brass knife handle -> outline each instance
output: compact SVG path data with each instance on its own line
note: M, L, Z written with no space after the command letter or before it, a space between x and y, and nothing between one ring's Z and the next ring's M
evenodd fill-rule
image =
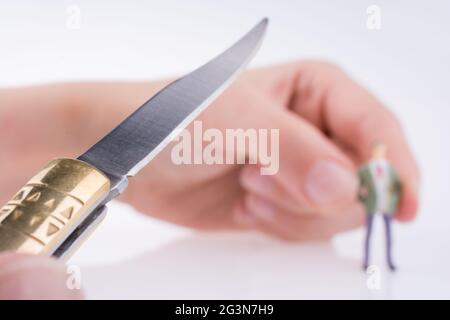
M110 188L110 180L100 171L94 167L80 160L68 159L58 159L52 161L41 170L4 206L0 210L0 252L7 251L51 256L67 238L83 221L108 195Z

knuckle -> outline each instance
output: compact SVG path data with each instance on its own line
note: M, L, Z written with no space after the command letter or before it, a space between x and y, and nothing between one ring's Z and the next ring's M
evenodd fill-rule
M354 130L354 134L355 138L359 139L363 142L369 142L374 143L377 141L368 141L369 139L376 140L376 135L374 135L374 132L378 132L382 133L382 136L387 136L392 133L395 134L401 131L401 125L397 117L390 111L384 108L381 109L376 112L370 111L363 114L360 118L360 120L355 122Z
M335 76L335 77L343 75L344 73L343 69L338 65L334 62L326 60L305 60L301 62L299 62L302 69L303 68L306 72L311 73L309 72L314 73L325 74L328 76Z

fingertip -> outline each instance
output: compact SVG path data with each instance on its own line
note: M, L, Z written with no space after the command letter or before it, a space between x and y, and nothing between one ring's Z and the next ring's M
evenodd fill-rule
M396 215L396 219L401 222L412 222L416 218L418 210L419 204L419 200L417 188L413 187L406 187L403 193L400 204L400 208L398 214Z
M359 186L359 182L354 173L347 168L334 161L326 160L321 160L314 165L309 171L305 178L304 191L310 200L315 206L322 207L338 207L342 205L346 205L353 202Z
M75 288L71 289L68 284L68 277L64 265L59 264L56 260L45 257L11 253L0 254L0 299L9 300L37 300L42 299L69 300L82 299L83 297L81 290Z

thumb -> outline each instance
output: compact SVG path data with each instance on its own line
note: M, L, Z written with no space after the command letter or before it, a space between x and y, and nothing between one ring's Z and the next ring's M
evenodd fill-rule
M76 289L71 290L67 285L68 274L66 272L64 265L60 264L56 260L44 257L10 253L0 254L0 299L4 300L59 299L81 299L83 296L81 291Z
M320 211L325 208L332 208L353 203L356 197L358 183L353 162L339 147L318 129L302 118L287 110L270 107L267 101L260 101L261 110L257 119L252 119L251 124L258 128L279 129L279 147L272 150L278 151L278 155L271 155L279 159L279 170L271 177L264 177L261 170L244 170L241 182L246 189L267 199L279 201L283 203L294 202L292 206L306 210Z

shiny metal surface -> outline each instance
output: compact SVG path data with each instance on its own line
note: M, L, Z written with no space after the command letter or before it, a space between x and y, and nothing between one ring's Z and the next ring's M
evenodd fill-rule
M185 127L218 95L223 91L226 87L248 63L260 45L267 25L267 19L264 19L240 40L231 47L211 61L193 72L167 86L147 102L78 159L60 159L52 161L34 176L4 207L0 208L0 251L11 251L35 254L52 255L58 258L67 258L95 228L106 214L105 204L118 195L127 187L127 177L132 176L145 166L151 159L167 145L177 132Z
M79 158L97 167L112 177L119 177L133 176L140 170L167 145L178 131L184 128L215 98L220 94L249 62L261 44L268 23L267 19L264 19L231 47L209 62L186 76L172 83L158 93L137 110L118 126Z
M69 236L73 233L108 194L110 190L110 181L103 173L90 165L78 160L68 159L59 159L52 161L36 174L4 207L0 208L0 251L13 251L32 254L52 255Z

